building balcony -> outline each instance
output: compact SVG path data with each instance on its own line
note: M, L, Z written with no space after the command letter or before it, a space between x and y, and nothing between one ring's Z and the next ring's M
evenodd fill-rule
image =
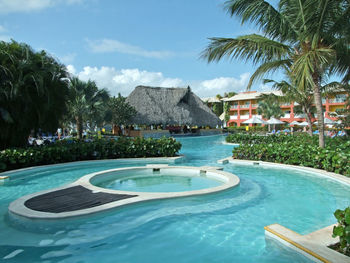
M281 103L280 106L284 107L289 106L290 108L291 104L292 103Z
M290 115L292 114L287 113L285 114L283 114L285 115L280 118L290 118Z
M240 115L240 119L249 119L249 115Z
M250 106L250 104L246 104L244 105L240 105L241 110L242 109L249 108Z
M236 115L230 115L230 120L237 120L238 118L238 116Z
M252 108L257 108L258 106L258 104L252 104Z
M294 118L306 118L306 114L295 114Z
M231 104L230 109L238 109L238 105L232 105Z
M334 99L329 99L329 103L345 103L346 102L346 98L332 98Z

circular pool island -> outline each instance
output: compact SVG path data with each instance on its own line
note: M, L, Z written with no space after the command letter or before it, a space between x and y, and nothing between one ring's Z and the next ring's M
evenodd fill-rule
M222 191L233 187L239 185L239 178L234 174L222 171L217 167L207 167L169 166L161 164L157 165L150 165L138 167L132 167L113 169L103 171L89 174L82 177L73 183L65 186L24 196L12 202L9 206L9 212L14 216L36 219L57 219L85 215L104 211L110 209L134 203L158 199L175 198L197 195L202 195Z

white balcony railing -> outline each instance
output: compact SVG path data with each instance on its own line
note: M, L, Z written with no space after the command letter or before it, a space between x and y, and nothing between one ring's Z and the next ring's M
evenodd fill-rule
M238 119L238 116L236 115L230 115L230 120L234 120Z
M290 114L289 113L285 113L287 114L283 114L285 115L281 117L283 118L290 118Z
M254 108L258 107L258 104L252 104L252 107L256 107Z
M249 108L251 106L248 104L244 104L246 105L240 105L240 108L244 109L245 108Z
M237 109L238 107L238 105L233 105L229 108L232 109Z
M306 114L297 114L293 117L296 118L306 118Z
M329 99L329 103L344 103L346 100L346 98L332 98L334 99Z
M240 119L249 119L249 115L240 115Z
M291 106L291 103L281 103L280 106Z

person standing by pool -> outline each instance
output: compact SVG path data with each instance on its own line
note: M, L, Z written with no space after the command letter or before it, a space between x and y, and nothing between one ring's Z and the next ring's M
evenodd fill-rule
M57 131L58 140L60 140L62 133L62 129L60 128L58 128Z

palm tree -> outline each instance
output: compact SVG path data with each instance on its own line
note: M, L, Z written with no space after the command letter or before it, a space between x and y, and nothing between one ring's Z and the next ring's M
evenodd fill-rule
M298 86L312 86L317 114L319 129L319 146L324 148L324 120L321 93L321 85L325 76L331 73L337 73L345 75L344 80L350 79L349 39L350 33L350 2L343 0L280 0L277 8L266 1L260 0L228 0L225 6L231 16L235 15L241 18L242 23L249 22L256 24L264 35L253 34L241 36L236 38L210 38L210 43L201 55L209 62L218 61L225 57L230 58L239 58L247 60L252 60L254 64L261 64L250 79L247 89L251 87L252 83L267 73L271 73L280 70L286 70L290 69L295 79L298 79Z
M108 92L103 89L99 90L96 85L94 81L90 81L86 82L82 81L76 77L70 78L69 93L69 97L67 102L68 112L68 116L70 119L75 121L77 128L77 135L78 139L82 139L83 124L90 120L90 124L94 120L101 109L100 107L103 103L107 103L109 96Z
M280 107L280 105L278 101L278 96L273 94L264 94L259 97L261 99L258 104L257 112L263 116L264 118L269 119L272 117L279 118L283 116L283 112Z
M278 96L278 100L282 103L288 103L292 102L292 103L296 102L299 106L294 107L294 113L301 112L305 114L307 122L309 127L308 132L311 137L312 135L312 118L314 106L313 104L314 98L312 88L309 86L303 87L296 84L296 80L293 81L291 72L288 73L285 78L290 80L290 82L284 80L280 82L268 79L264 79L264 84L269 83L273 83L272 87L276 90L282 91L283 96Z

